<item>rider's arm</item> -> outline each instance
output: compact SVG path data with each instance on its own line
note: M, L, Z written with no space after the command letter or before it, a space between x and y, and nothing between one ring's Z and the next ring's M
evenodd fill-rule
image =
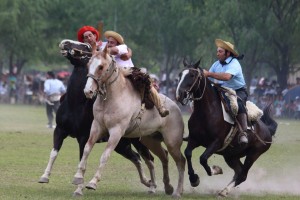
M119 53L119 49L116 47L109 47L108 50L109 48L109 53L112 55L118 55Z
M227 81L231 79L232 78L232 74L228 73L221 73L211 72L204 69L204 74L206 77L210 77L218 80Z
M117 55L121 56L125 54L129 54L131 55L128 50L130 49L126 47L128 46L124 44L122 44L114 47L110 47L109 50L111 55Z
M125 53L120 56L120 58L124 61L125 61L131 58L132 56L132 51L129 47L128 49L127 47L128 53Z

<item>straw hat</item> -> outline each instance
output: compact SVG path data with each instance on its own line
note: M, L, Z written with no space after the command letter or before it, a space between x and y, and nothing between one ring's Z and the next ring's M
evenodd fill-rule
M216 46L224 49L229 51L234 54L234 56L238 57L239 54L234 50L234 45L229 42L221 40L222 39L216 39L215 42Z
M116 32L112 31L106 31L104 34L105 38L108 39L110 37L112 37L117 40L119 44L124 44L124 40L122 36Z
M77 38L79 42L84 42L83 39L83 34L88 31L89 31L96 35L96 41L98 41L99 37L99 33L94 27L90 26L84 26L80 28L77 33Z

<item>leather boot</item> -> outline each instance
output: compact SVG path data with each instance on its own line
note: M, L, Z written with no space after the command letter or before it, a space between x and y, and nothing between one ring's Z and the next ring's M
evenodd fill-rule
M151 99L158 111L161 117L166 117L169 113L169 111L162 106L159 95L157 91L154 87L151 87L150 91L150 95Z
M241 113L237 115L237 119L241 127L242 131L241 133L240 131L239 138L239 143L242 144L246 144L248 143L247 130L247 115L245 113Z

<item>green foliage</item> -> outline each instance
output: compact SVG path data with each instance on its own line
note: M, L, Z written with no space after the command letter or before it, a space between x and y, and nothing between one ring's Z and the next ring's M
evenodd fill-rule
M215 59L215 50L214 39L219 38L233 42L239 52L245 54L245 58L242 63L248 83L253 75L261 75L262 71L273 70L273 74L277 75L282 87L286 86L288 74L299 70L299 57L297 53L297 49L300 43L299 13L300 9L300 2L296 0L287 1L283 0L255 0L251 1L245 0L196 0L148 0L144 1L136 0L79 0L2 0L0 4L0 69L2 64L11 70L15 63L20 70L35 62L42 62L46 66L50 67L54 65L65 65L67 61L59 55L57 45L63 39L76 39L77 30L84 25L91 25L97 27L101 20L104 24L104 30L114 30L120 32L124 37L127 44L133 51L133 60L136 66L146 67L151 71L158 72L164 70L169 74L175 74L182 66L181 62L184 56L193 61L203 58L201 66L208 69Z

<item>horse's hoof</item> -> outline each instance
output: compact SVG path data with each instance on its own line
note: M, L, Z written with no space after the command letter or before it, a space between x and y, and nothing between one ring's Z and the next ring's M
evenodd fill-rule
M218 193L218 198L224 198L228 196L228 191L225 189L224 189Z
M83 193L81 192L74 192L72 196L75 197L82 197L83 195Z
M154 187L149 187L148 193L151 194L155 194L156 192L156 188Z
M198 175L196 174L193 176L191 176L189 177L191 186L193 187L197 187L200 183L200 179Z
M175 194L172 194L172 198L175 199L180 199L181 197L181 195L176 193L177 194L173 193Z
M95 183L88 183L85 187L88 189L96 190L97 186Z
M44 177L40 177L39 181L37 182L40 183L49 183L49 178Z
M150 181L152 180L147 180L149 181L142 181L141 183L147 187L151 187L152 182Z
M173 194L174 189L172 185L167 185L169 186L165 186L165 192L168 196L169 195Z
M199 179L198 178L197 182L192 183L191 181L191 186L193 187L197 187L200 183Z
M83 184L84 183L84 179L82 178L80 178L74 177L72 184L76 185Z
M212 167L213 171L213 175L223 174L222 168L218 166L213 165Z

